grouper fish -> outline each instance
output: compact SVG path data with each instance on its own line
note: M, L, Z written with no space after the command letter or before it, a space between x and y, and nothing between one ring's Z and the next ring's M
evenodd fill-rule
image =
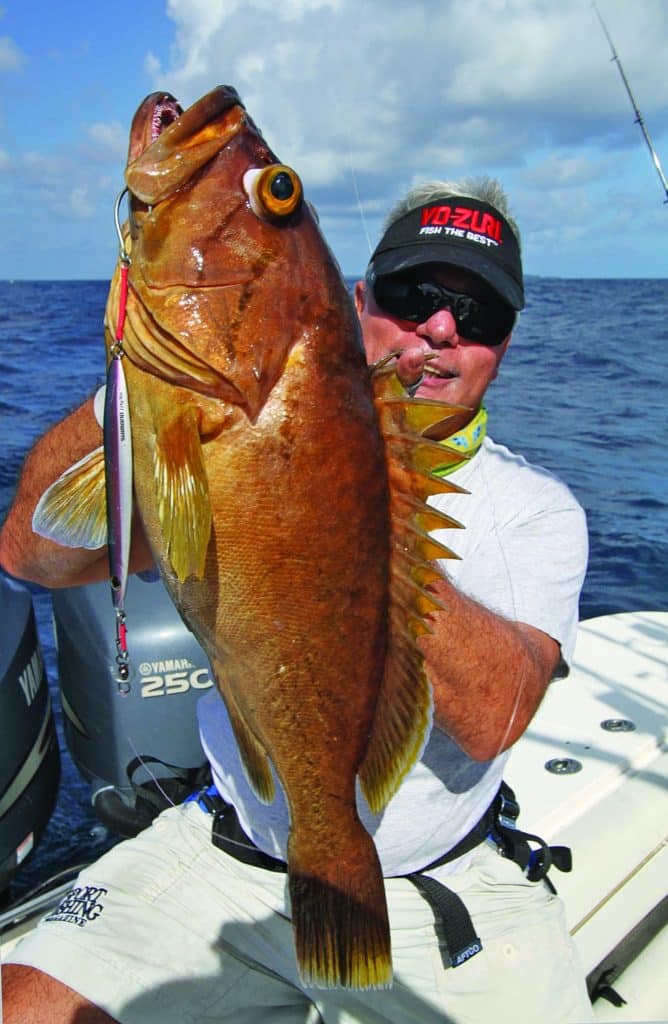
M181 615L204 648L229 715L248 779L260 802L274 800L273 767L286 796L290 817L287 863L296 959L304 985L379 988L391 983L391 944L383 880L375 845L357 816L356 778L372 810L380 813L419 756L431 726L432 695L418 641L438 604L429 586L439 575L433 560L451 554L430 536L430 530L459 524L426 506L429 494L458 489L431 472L450 458L446 449L427 438L431 426L458 412L433 401L408 398L391 364L367 368L352 299L294 170L278 162L231 87L217 87L184 112L171 94L154 93L141 104L132 123L126 178L130 205L124 240L130 257L122 352L131 415L135 500L160 573ZM62 477L44 494L34 528L65 545L103 545L104 461L99 450ZM108 352L115 348L122 276L116 268L104 320Z

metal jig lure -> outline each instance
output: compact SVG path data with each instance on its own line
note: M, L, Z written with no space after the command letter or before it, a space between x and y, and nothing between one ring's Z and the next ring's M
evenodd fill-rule
M111 594L116 616L116 658L118 687L121 694L129 693L130 662L127 641L125 598L129 568L129 559L133 503L132 444L129 402L122 361L124 354L122 343L128 290L128 273L131 261L125 246L119 219L119 208L127 189L123 189L116 200L114 211L115 225L119 240L120 278L119 308L114 341L110 347L110 359L107 374L103 424L106 489L106 506Z

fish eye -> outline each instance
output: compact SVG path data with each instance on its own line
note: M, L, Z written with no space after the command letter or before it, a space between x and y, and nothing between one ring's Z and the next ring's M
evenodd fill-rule
M251 169L244 174L243 184L254 212L259 216L279 220L292 215L301 205L303 198L303 191L300 179L296 172L285 165L274 164L261 169Z

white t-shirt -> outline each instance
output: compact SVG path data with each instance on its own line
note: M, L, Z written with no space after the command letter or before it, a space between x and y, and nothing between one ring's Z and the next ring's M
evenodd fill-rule
M508 619L533 625L554 638L561 645L562 665L557 675L566 675L574 646L578 620L578 600L586 568L588 547L585 514L567 487L550 473L486 438L478 454L449 477L471 493L438 495L430 502L462 522L467 529L438 531L434 534L462 558L442 562L446 573L462 592ZM419 869L447 852L474 827L498 791L508 753L484 763L473 761L444 733L434 726L424 752L382 814L372 816L358 788L359 815L375 841L385 876L403 875ZM257 800L248 786L222 698L211 691L198 704L201 738L221 795L236 807L243 829L263 851L285 859L289 812L279 783L275 802L267 807ZM430 873L437 879L463 867L461 858Z

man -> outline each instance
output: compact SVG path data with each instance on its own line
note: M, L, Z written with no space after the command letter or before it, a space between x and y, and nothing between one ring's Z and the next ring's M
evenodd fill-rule
M444 474L467 491L431 499L467 526L455 535L461 560L444 563L445 578L433 586L446 610L433 614L434 633L421 641L434 694L435 724L422 757L382 815L373 815L361 801L360 812L377 845L385 876L392 931L394 982L391 990L304 990L296 971L282 860L288 816L281 792L271 806L260 805L247 786L222 700L210 693L199 704L201 735L217 790L159 816L152 828L117 847L81 875L73 899L95 901L96 913L79 928L57 912L18 948L5 972L5 1024L38 1022L178 1024L185 1021L284 1022L459 1022L479 1020L565 1022L591 1020L591 1010L559 900L547 885L539 856L527 865L498 821L498 793L508 748L525 731L552 678L567 675L577 624L577 603L586 565L586 529L582 511L563 483L488 438L483 398L509 346L514 320L525 302L518 235L499 186L488 182L427 185L410 193L391 215L355 296L370 364L396 357L400 375L418 394L465 407L453 436L433 438L444 445ZM90 402L41 439L29 458L0 541L0 560L8 571L50 586L107 578L105 554L61 550L30 534L31 513L46 485L100 440ZM211 844L212 818L222 799L235 807L243 832L222 824L224 852ZM139 528L133 547L133 569L148 568L150 556ZM452 468L452 450L467 457Z

